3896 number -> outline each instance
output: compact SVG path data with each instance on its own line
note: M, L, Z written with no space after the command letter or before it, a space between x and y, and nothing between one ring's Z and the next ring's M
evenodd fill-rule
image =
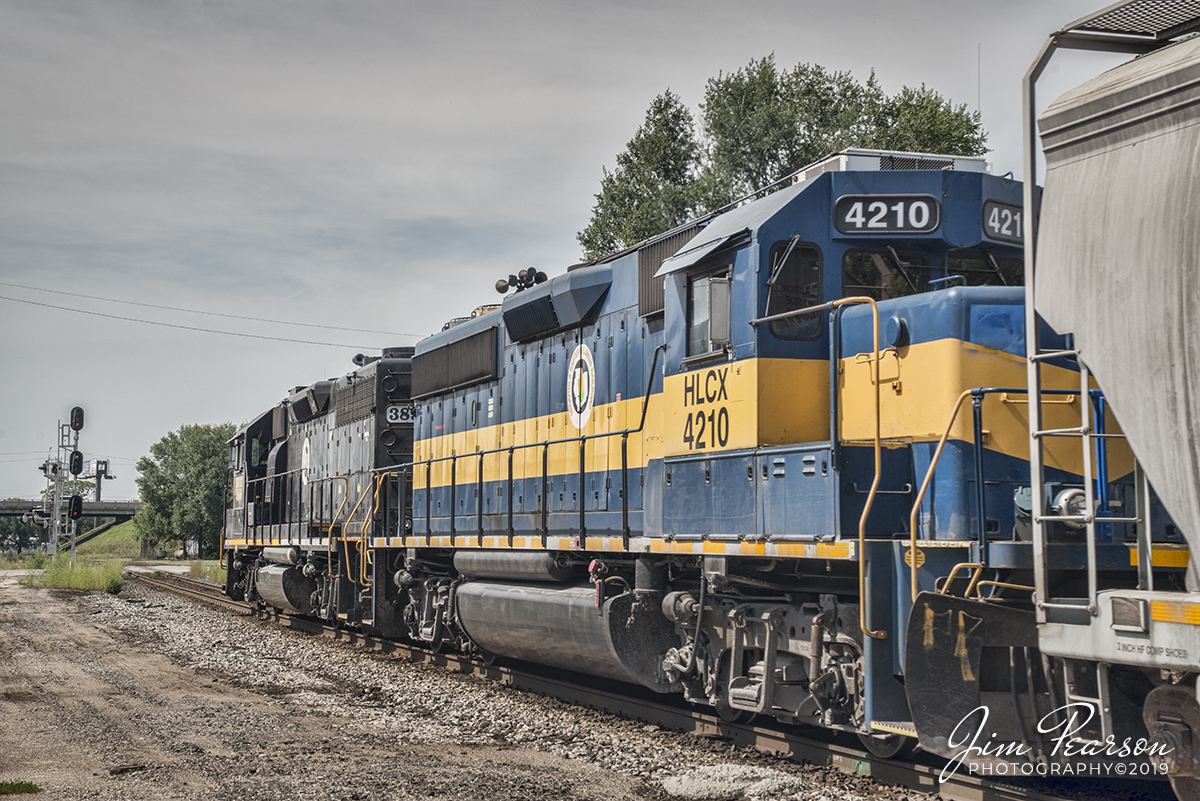
M415 421L415 409L412 405L406 406L391 405L386 408L386 422L390 424L409 423Z

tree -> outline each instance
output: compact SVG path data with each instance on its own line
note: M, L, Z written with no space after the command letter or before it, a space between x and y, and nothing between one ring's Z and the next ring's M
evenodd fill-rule
M695 140L693 116L669 88L651 103L644 122L627 145L626 150L617 156L617 166L611 174L605 167L590 224L576 236L588 259L595 259L682 223L691 215L690 185L698 164L699 146Z
M96 486L95 482L74 477L70 477L62 483L62 497L67 498L73 495L80 495L83 500L88 501L94 500ZM54 492L53 483L40 493L44 501L52 502Z
M595 259L672 228L695 214L713 211L772 184L831 153L853 147L861 147L972 156L985 154L987 137L977 113L968 112L964 104L955 105L924 85L917 89L906 87L890 98L882 89L872 72L864 84L847 72L830 72L817 65L800 64L790 70L778 70L773 55L750 62L745 68L708 79L701 109L702 141L696 141L691 114L670 91L654 99L644 124L617 159L617 169L611 173L604 169L601 187L589 226L577 235L587 259Z
M139 541L148 547L174 540L196 540L202 549L215 550L223 519L228 452L226 444L236 431L232 423L217 425L184 425L176 432L170 432L150 448L150 455L139 460L136 467L139 474L136 480L144 507L134 519Z
M38 544L42 528L33 522L23 522L20 517L10 516L2 516L0 520L0 552L14 551L18 553L34 547ZM38 503L31 501L27 503L30 509L34 508ZM20 501L14 498L9 500Z

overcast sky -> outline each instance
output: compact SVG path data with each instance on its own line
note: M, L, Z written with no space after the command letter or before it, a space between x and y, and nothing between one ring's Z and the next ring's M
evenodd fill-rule
M695 112L707 78L773 52L780 67L812 62L866 79L872 68L887 92L922 83L982 113L996 173L1021 172L1020 79L1049 32L1104 5L1098 0L931 0L580 2L561 0L430 2L190 0L186 2L0 0L0 297L0 359L5 385L0 403L0 497L35 497L46 484L37 469L74 404L88 411L80 446L87 458L110 458L117 480L105 483L105 498L136 498L134 462L167 432L189 423L243 422L280 400L292 387L349 371L354 353L413 342L479 304L495 301L494 280L527 266L555 275L581 257L574 235L586 225L601 175L638 127L652 98L669 87ZM1112 62L1107 56L1060 54L1040 89L1046 101ZM52 308L47 305L193 327L337 344L290 343L150 325ZM254 318L217 317L97 300L107 298ZM370 330L377 333L279 325L261 319Z

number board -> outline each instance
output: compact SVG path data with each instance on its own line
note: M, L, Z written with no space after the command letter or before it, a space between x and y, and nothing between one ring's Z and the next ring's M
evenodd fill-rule
M408 405L403 406L397 405L391 405L386 408L386 423L391 424L413 423L415 419L415 407Z
M839 233L854 235L863 234L930 233L939 228L941 208L939 200L929 195L846 195L837 200L834 211L834 226Z
M985 235L991 239L1019 244L1023 244L1023 211L1021 207L989 200L985 202L983 209L983 222Z

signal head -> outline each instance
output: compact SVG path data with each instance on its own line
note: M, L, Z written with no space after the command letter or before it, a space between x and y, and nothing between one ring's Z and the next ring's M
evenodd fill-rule
M83 429L84 425L84 412L83 408L79 406L76 406L71 409L70 416L70 428L75 431L79 431Z
M83 453L77 450L73 450L70 455L69 464L70 473L75 476L80 475L83 471Z
M68 507L68 515L69 519L74 520L79 519L82 515L82 497L78 495L72 495L69 500Z

